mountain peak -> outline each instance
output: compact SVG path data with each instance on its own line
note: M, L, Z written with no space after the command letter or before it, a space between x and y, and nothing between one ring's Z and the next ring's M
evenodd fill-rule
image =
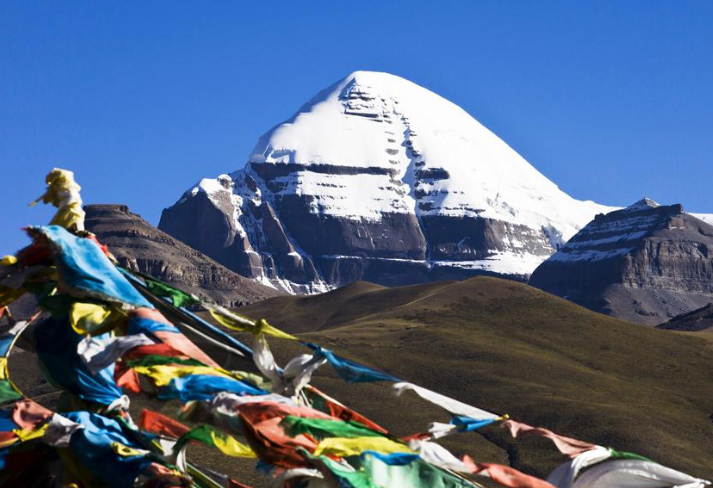
M389 83L401 83L414 84L414 83L406 79L390 73L377 71L361 70L357 70L352 72L342 79L342 82L348 82L355 81L360 84L368 84L377 85L380 83L388 84Z
M305 192L316 196L314 211L352 219L375 219L384 210L412 213L495 218L509 222L525 222L536 227L550 226L553 220L566 222L565 236L571 235L597 210L609 210L590 202L577 202L563 192L504 142L461 108L431 91L399 76L381 72L355 71L319 93L288 120L272 129L261 137L249 158L248 171L263 174L285 171L273 166L296 165L305 168L299 184ZM345 174L361 173L359 190L352 188L338 195L335 190L326 189L340 178L315 176L326 172ZM388 175L384 192L374 200L374 192L362 190L376 183L374 175Z
M383 72L355 71L319 92L286 121L272 128L259 139L244 168L225 177L203 180L162 216L160 227L247 276L274 282L278 287L295 291L315 291L361 279L392 285L486 273L525 277L597 213L613 210L590 201L577 201L566 194L499 138L460 107L429 90L403 78Z
M648 198L649 197L645 197L626 208L622 210L628 212L647 210L652 208L656 208L660 206L658 203L653 200Z

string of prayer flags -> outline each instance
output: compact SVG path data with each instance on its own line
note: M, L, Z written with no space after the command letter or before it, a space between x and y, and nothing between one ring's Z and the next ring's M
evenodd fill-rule
M34 327L34 345L45 378L64 392L67 409L85 409L57 414L28 399L10 381L7 367L8 355L28 322L0 328L0 399L14 402L0 410L0 483L9 486L42 486L49 479L82 488L179 488L246 488L224 474L214 473L187 460L187 447L192 440L212 446L228 457L257 458L256 468L272 475L275 488L471 488L480 486L468 476L486 475L491 483L510 488L702 488L710 483L664 467L640 456L601 447L507 419L345 358L314 343L303 343L312 353L298 355L280 369L269 347L268 338L297 339L263 321L246 318L147 276L138 277L115 266L108 251L93 235L80 232L82 221L78 186L70 173L59 170L48 175L48 190L43 199L61 208L52 226L30 228L34 243L0 265L0 320L6 311L3 307L26 291L34 294L41 308L52 314ZM348 383L389 381L398 395L408 390L451 413L451 423L431 423L428 434L420 433L398 440L382 427L310 385L312 375L326 362ZM559 450L571 458L544 481L507 466L476 462L468 456L457 457L433 439L453 433L474 431L501 420L514 436L537 435L551 439ZM137 428L130 419L127 392L144 393L157 400L177 400L182 404L181 419L192 423L192 428L163 414L144 409ZM218 364L186 336L183 331L242 362L250 359L261 375L228 369L226 364ZM225 328L254 334L253 350L219 327L208 323L185 308L201 305Z

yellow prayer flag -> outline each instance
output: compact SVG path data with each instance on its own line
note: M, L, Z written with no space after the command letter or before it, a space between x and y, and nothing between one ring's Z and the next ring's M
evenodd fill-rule
M314 456L327 455L333 455L343 457L359 455L365 451L374 451L385 454L400 453L411 453L415 452L405 445L389 439L385 437L373 437L341 438L336 437L323 439L315 449Z
M33 439L40 438L43 436L48 427L48 424L44 424L44 425L37 429L31 430L13 429L13 433L17 435L21 442L25 442Z
M125 315L120 311L109 305L102 305L91 303L76 302L71 305L69 316L71 325L76 332L82 335L90 334L94 335L112 330L116 326L125 319Z
M242 332L248 332L256 335L260 334L264 334L279 338L294 340L299 340L294 336L282 331L270 325L264 318L257 321L253 321L236 315L220 307L211 308L208 309L214 319L224 326L230 329Z
M241 443L232 436L211 430L211 439L216 448L217 448L223 453L231 457L250 458L256 458L257 456L255 452L247 445Z
M2 357L1 359L0 357L0 380L4 380L9 379L8 375L7 364L7 359L6 357Z
M235 379L243 379L245 375L236 371L232 372L208 366L188 365L154 365L152 366L137 366L132 368L138 373L152 378L157 386L165 386L170 383L172 379L190 375L205 375L220 376Z
M0 265L5 266L10 266L16 264L18 261L17 257L16 257L12 255L7 255L1 258L0 261Z
M59 209L49 224L62 226L70 230L76 230L83 231L85 214L82 208L82 202L80 194L81 187L74 180L74 175L71 171L55 168L46 176L47 190L41 197L29 204L33 207L37 202L50 203Z
M118 442L113 442L110 444L113 451L123 457L127 457L142 456L146 455L150 451L135 449L125 445Z

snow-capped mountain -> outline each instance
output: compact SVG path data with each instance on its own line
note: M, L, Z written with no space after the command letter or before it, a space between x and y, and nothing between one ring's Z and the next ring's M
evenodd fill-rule
M701 307L713 301L713 226L699 218L700 214L687 214L681 205L660 206L656 202L645 198L626 208L603 215L598 215L563 247L537 268L530 279L530 284L554 294L562 296L591 309L630 321L653 325L660 324L678 315Z
M391 74L359 71L321 91L290 119L261 136L244 169L212 179L204 179L163 212L159 227L237 272L294 292L318 291L360 279L391 285L492 273L524 278L598 213L614 210L595 203L572 199L464 110L423 87Z

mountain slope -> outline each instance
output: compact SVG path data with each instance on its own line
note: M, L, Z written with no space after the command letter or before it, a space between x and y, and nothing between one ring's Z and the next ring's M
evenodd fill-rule
M220 304L231 306L239 306L281 294L276 289L267 287L234 273L206 256L152 226L138 215L130 212L126 205L86 205L86 229L96 234L101 243L107 245L110 251L117 259L121 266L153 276L196 295L208 297Z
M692 215L684 212L681 205L661 206L650 200L644 199L627 208L598 216L575 236L559 251L537 268L530 279L532 285L568 299L594 310L623 319L650 325L660 324L678 315L701 307L713 301L713 227Z
M713 303L710 303L703 307L675 317L665 323L657 326L662 329L695 332L713 328Z
M302 331L301 338L315 341L343 355L490 411L510 413L513 418L578 438L639 453L692 474L711 477L710 454L713 450L713 400L711 359L713 350L701 339L667 331L633 325L589 311L570 302L516 282L478 276L468 280L389 289L379 289L358 283L321 296L276 298L252 305L240 311L251 317L266 317L272 324L288 331ZM316 383L336 397L403 435L427 426L429 421L447 419L441 410L413 397L395 398L386 384L346 385L326 370L321 370ZM515 467L543 476L563 459L548 441L524 438L513 442L500 428L486 428L482 435L466 434L443 441L453 451L474 453L478 462L511 461ZM283 359L302 350L288 341L271 341L271 345ZM331 314L328 321L313 320ZM334 307L327 306L333 295ZM305 334L311 328L323 329Z
M693 216L703 221L712 225L713 225L713 214L708 214L692 213Z
M479 273L508 275L522 279L597 213L611 209L589 202L574 201L506 144L459 107L424 88L391 74L359 71L352 74L319 93L290 119L261 136L244 169L215 179L205 179L184 194L174 206L164 210L158 227L243 275L270 281L292 292L317 291L362 279L393 285L463 277Z

